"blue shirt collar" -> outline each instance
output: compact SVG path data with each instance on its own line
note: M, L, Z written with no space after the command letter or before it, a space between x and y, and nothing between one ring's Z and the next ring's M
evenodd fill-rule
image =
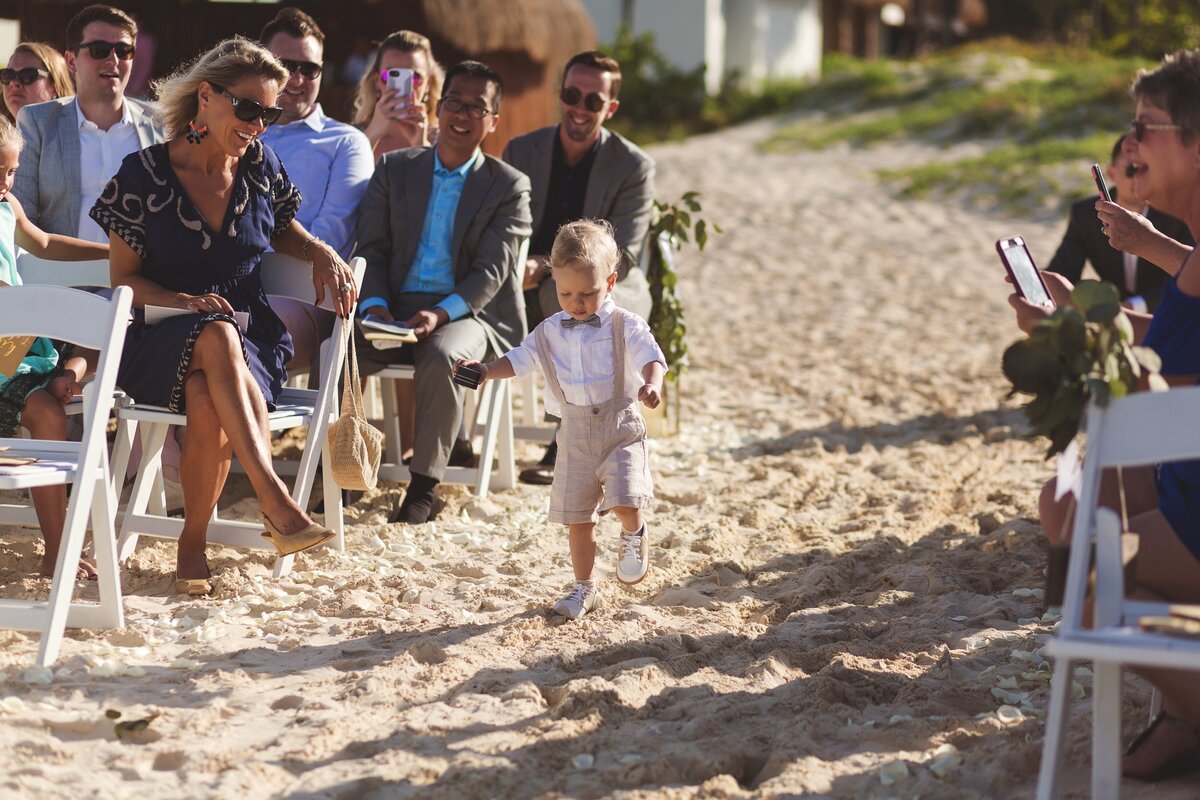
M449 170L444 167L437 152L436 148L434 148L434 154L435 160L434 171L435 175L447 176L464 177L469 174L480 155L478 148L467 161L454 170Z

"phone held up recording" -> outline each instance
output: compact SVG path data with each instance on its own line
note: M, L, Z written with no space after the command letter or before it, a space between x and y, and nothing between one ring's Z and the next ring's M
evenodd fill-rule
M390 91L398 90L402 101L393 108L398 111L411 105L417 79L414 71L406 68L392 68L383 71L381 76L385 82L386 88Z
M1115 202L1108 186L1106 182L1101 168L1099 164L1093 163L1091 166L1091 171L1099 193L1102 199L1108 202Z
M1019 294L1031 303L1053 309L1055 304L1037 268L1022 236L1014 236L998 240L996 246L999 255Z

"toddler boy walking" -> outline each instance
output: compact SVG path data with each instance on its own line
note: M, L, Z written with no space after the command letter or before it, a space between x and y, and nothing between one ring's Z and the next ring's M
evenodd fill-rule
M610 294L616 282L620 254L607 222L583 220L562 225L553 244L550 259L562 312L548 317L517 347L491 363L458 362L456 375L480 374L479 381L518 377L540 367L546 380L545 411L563 420L558 436L559 449L551 492L549 521L568 525L571 558L576 582L567 596L554 605L553 612L575 620L599 606L599 594L593 571L596 550L594 532L599 513L612 510L622 524L616 576L622 583L637 584L648 572L648 537L643 512L653 501L653 486L648 466L645 422L636 406L639 400L652 409L660 404L666 361L645 320L614 305Z

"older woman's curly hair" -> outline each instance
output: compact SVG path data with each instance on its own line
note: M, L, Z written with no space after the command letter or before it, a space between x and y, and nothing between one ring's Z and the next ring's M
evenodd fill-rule
M289 78L289 73L276 57L262 46L242 37L235 37L221 42L193 62L181 68L167 78L154 82L153 87L158 98L157 116L165 129L168 140L186 133L188 123L195 118L199 110L198 89L201 82L227 87L250 75L276 81L281 88Z
M354 103L353 123L362 126L370 122L383 87L380 75L383 54L390 50L408 53L423 53L429 66L430 75L424 76L425 82L418 91L431 125L435 125L436 109L443 87L443 69L434 58L430 39L420 34L406 30L400 30L389 35L379 44L373 64L362 77L359 83Z

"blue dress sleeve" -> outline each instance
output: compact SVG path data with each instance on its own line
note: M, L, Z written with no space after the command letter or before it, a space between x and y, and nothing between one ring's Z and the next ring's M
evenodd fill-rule
M115 233L143 260L147 260L147 206L154 207L159 196L154 182L148 179L151 173L145 159L152 157L148 149L133 153L125 157L119 170L106 186L88 214L106 233ZM164 185L161 189L164 199L169 191Z

